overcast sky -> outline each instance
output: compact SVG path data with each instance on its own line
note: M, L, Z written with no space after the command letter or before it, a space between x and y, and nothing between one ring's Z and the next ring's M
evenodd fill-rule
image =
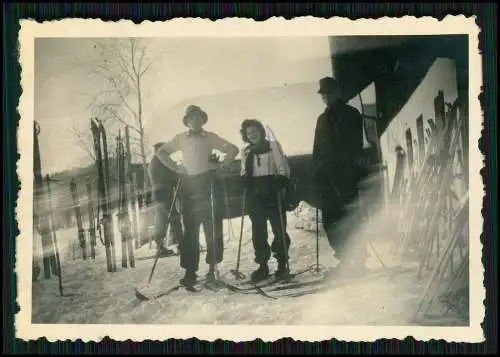
M157 61L144 80L144 115L148 139L151 145L156 142L169 140L175 133L185 129L181 122L183 113L188 105L197 104L207 111L210 119L206 129L214 131L241 147L242 143L238 130L242 120L249 117L257 118L270 125L288 153L311 152L315 119L325 107L317 93L319 78L332 74L327 37L285 38L265 38L187 39L175 38L147 39L148 54ZM92 40L86 39L36 39L35 104L35 118L41 125L40 145L43 172L53 172L85 165L85 154L78 146L70 131L73 125L87 130L91 113L88 106L95 94L102 89L102 83L89 77L85 69L75 63L88 61L94 50Z

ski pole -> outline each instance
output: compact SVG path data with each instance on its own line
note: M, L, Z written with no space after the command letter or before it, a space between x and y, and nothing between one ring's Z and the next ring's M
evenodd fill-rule
M314 272L319 273L320 269L319 268L319 210L317 206L315 210L316 214L316 271Z
M59 291L61 296L63 296L62 273L59 253L57 241L57 237L54 229L54 220L51 201L52 199L50 183L50 176L46 174L46 179L48 195L49 216L51 231L52 229L51 236L54 244L58 274Z
M177 195L180 185L181 181L180 177L177 182L173 196L172 202L171 204L167 218L167 224L169 223L177 197ZM154 263L148 280L148 284L151 282L154 271L160 256L160 250L158 249Z
M277 189L278 208L279 212L280 219L280 223L282 234L283 254L287 254L286 234L283 220L286 216L286 211L284 212L285 216L283 216L283 211L281 194L279 189ZM267 128L271 137L276 144L277 150L282 159L285 164L286 162L286 158L282 151L279 143L271 128L268 125ZM277 180L279 171L276 161L272 155L275 169L275 177ZM289 265L289 261L290 260L286 259L286 267L289 272L289 268L290 269Z
M246 189L244 186L243 193L242 212L241 217L240 234L238 246L237 262L236 269L230 271L233 273L237 280L246 278L243 274L239 272L240 261L241 255L241 251L243 234L244 220L246 204Z
M317 274L321 273L320 272L319 255L319 210L316 206L316 267L312 266L312 270ZM277 143L277 150L280 155L282 160L286 163L286 158L277 139L272 130L269 126L265 126L270 135L273 141ZM276 176L278 172L277 165L275 159L274 162L276 170ZM285 239L283 240L283 243L286 249ZM283 227L282 217L281 222ZM280 209L281 211L281 205L279 205ZM289 264L287 260L287 267ZM280 212L280 216L283 217L281 214ZM284 230L284 228L281 229Z
M225 204L226 210L227 219L228 227L228 239L227 241L231 240L234 236L234 232L232 227L229 202L226 184L224 179L222 179L222 183L223 187Z
M282 239L283 249L284 249L283 254L287 254L286 234L283 220L284 220L283 214L283 210L281 196L281 195L278 189L277 193L278 203L278 207L280 219L280 223L282 235ZM289 262L286 258L285 262L287 270L288 272L289 270Z
M214 179L215 179L214 175L211 175L210 190L210 201L211 207L212 229L212 262L214 269L215 277L217 281L219 278L219 274L217 266L216 251L216 247L217 249L215 234L216 234L215 229L215 217L214 196Z

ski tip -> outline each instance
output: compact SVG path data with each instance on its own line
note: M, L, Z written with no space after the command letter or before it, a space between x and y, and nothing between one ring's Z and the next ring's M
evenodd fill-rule
M135 290L135 295L138 300L142 302L145 301L149 301L150 299L144 295L140 293L136 288Z

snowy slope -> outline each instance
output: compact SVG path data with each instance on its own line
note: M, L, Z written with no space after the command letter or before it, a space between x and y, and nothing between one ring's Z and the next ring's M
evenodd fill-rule
M217 292L206 290L193 294L180 290L158 299L139 303L135 296L134 289L138 289L149 296L154 296L176 285L182 276L178 256L159 259L151 284L147 287L147 280L154 260L137 260L135 268L121 268L120 233L115 232L117 243L116 251L117 273L107 273L103 245L98 241L96 260L73 259L71 246L76 240L76 228L65 230L58 230L58 237L61 253L65 297L59 297L57 277L33 282L32 307L32 323L46 323L103 324L107 323L160 324L365 324L399 325L409 324L414 310L418 303L425 281L418 281L414 271L397 276L393 281L383 278L361 283L354 283L324 292L295 298L267 299L257 294L238 294L225 289ZM315 211L305 206L303 213L299 216L289 213L289 232L292 239L290 268L295 272L316 263L316 243L314 217ZM229 272L236 264L240 219L232 219L230 225L225 221L226 244L224 262L219 265L219 271L226 279L234 279ZM246 216L244 227L243 243L241 255L241 271L248 275L255 266L253 262L253 249L250 239L250 222ZM402 265L403 263L390 256L388 237L378 237L373 243L386 266ZM326 239L321 231L319 247L321 264L333 269L337 263ZM147 245L134 252L136 257L154 254L154 243L151 251ZM372 269L383 268L373 255L369 257L368 266ZM205 253L201 253L199 276L206 274ZM304 226L305 217L312 232L299 228ZM276 269L276 262L271 258L270 265L271 270Z

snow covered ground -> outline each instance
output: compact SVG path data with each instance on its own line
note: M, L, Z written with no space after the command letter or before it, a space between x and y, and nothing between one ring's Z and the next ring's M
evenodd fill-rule
M135 288L149 296L156 295L176 285L183 274L178 256L159 259L151 284L147 287L147 281L154 259L136 261L135 268L121 268L120 233L115 231L117 272L107 273L104 248L98 240L96 260L82 260L77 247L74 260L72 247L77 238L76 228L57 231L63 275L64 297L59 296L57 276L44 281L42 273L37 281L33 281L32 296L32 323L96 324L261 324L334 325L349 324L380 325L436 324L432 321L410 322L420 300L425 280L417 280L415 270L399 274L391 281L385 277L362 282L355 282L323 292L295 298L284 297L273 301L257 294L240 294L224 289L216 292L207 290L192 294L180 289L156 300L140 302L135 298ZM300 270L316 263L316 241L313 209L305 207L299 216L289 212L288 228L292 239L290 267L292 271ZM226 239L224 261L218 267L221 275L229 281L235 281L229 270L236 267L240 219L233 219L230 224L225 220L225 231ZM389 234L382 234L372 229L374 246L386 266L414 266L389 255ZM250 236L250 223L247 216L245 220L240 270L248 276L255 267ZM325 237L321 231L319 247L320 263L332 269L337 263ZM154 243L151 251L147 244L134 252L136 257L154 254ZM382 269L380 262L371 254L367 264L370 269ZM205 253L201 253L199 276L206 274ZM270 265L271 270L276 269L276 262L271 258ZM445 323L457 325L465 322L452 320Z

